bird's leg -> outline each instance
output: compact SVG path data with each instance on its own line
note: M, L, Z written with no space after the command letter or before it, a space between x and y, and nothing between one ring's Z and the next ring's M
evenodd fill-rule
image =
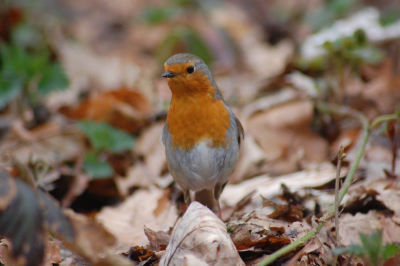
M183 210L183 214L187 212L186 211L188 208L191 202L190 191L191 190L185 190L184 193L184 201Z
M185 204L189 205L191 203L190 190L185 190L184 193L184 200Z
M218 210L218 216L222 221L222 216L220 204L219 200L221 193L225 186L226 186L227 182L223 184L222 185L222 186L218 184L216 186L214 189L214 197L216 201Z
M219 199L217 201L216 199L218 211L218 216L222 221L222 216L221 211Z

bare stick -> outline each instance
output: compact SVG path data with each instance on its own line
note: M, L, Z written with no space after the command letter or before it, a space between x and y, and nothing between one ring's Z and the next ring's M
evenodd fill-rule
M343 146L341 146L339 150L338 159L337 169L335 187L335 223L336 241L335 246L338 247L340 241L339 236L339 202L340 176L340 172L343 159L346 157Z

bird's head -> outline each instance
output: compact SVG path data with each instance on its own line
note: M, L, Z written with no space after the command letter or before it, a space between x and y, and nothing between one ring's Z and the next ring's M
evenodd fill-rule
M168 84L173 94L183 94L187 95L195 93L206 93L215 94L217 97L221 95L207 66L202 59L192 54L186 53L180 53L182 54L177 54L171 57L165 62L164 67L165 73L162 74L163 77L168 79Z

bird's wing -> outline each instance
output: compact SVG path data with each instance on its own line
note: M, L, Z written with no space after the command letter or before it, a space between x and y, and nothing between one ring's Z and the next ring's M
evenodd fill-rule
M234 116L237 127L237 137L239 145L240 147L241 142L244 138L244 130L242 125L238 118L235 116Z

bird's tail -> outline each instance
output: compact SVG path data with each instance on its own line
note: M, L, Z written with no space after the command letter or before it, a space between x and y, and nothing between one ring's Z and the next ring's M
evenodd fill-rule
M207 189L196 192L195 193L195 201L197 201L202 204L208 207L212 211L216 209L217 205L216 199L214 198L214 194L212 190L208 190Z

